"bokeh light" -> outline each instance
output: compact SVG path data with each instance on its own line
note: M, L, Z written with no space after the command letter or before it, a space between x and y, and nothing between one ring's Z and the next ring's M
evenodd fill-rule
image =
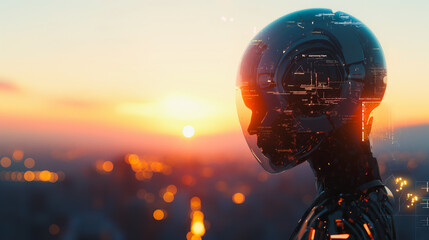
M190 204L191 210L200 210L201 208L201 201L199 197L195 196L196 197L191 198Z
M112 162L110 161L105 161L102 166L103 170L106 172L111 172L113 170L114 166Z
M232 197L233 202L237 204L242 204L245 200L245 195L242 193L235 193Z
M192 219L195 221L203 221L204 219L204 215L201 211L195 210L197 211L193 211L192 215Z
M174 196L177 192L177 187L174 185L169 185L166 190L168 192L172 193Z
M35 160L32 158L27 158L26 160L25 158L24 165L25 167L31 169L29 168L33 168L35 165Z
M199 221L195 221L192 225L191 230L192 233L196 235L200 235L201 236L205 234L205 228L203 222Z
M0 165L5 168L8 168L11 164L11 159L7 157L3 157L0 161Z
M24 179L29 182L33 181L35 178L35 174L31 171L26 171L24 174Z
M23 159L24 155L23 151L21 150L16 150L14 151L12 156L15 161L21 161Z
M170 203L174 201L174 194L170 192L165 192L163 195L163 200L168 203Z
M155 220L159 221L163 219L164 219L165 215L164 211L161 209L157 209L153 212L153 216Z
M51 173L49 171L45 170L43 172L42 170L39 174L39 178L40 180L45 182L50 180L51 178Z

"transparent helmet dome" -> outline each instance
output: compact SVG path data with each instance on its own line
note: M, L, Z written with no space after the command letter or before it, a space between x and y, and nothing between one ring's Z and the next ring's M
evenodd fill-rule
M363 141L367 141L367 130L369 114L381 102L386 86L386 70L383 52L376 38L366 26L350 15L340 12L333 13L330 9L309 9L292 13L280 18L269 25L253 38L243 56L237 79L237 110L243 132L252 153L265 170L274 173L286 170L308 159L311 154L331 132L349 122L358 120L363 124L355 130L363 133L358 135Z

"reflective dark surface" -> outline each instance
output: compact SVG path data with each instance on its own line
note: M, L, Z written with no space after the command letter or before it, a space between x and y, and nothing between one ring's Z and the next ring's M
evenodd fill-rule
M356 122L356 137L367 142L369 130L369 114L379 103L383 97L386 85L386 69L382 50L376 39L367 27L350 15L340 12L335 13L327 9L310 9L289 14L273 22L256 35L244 54L237 82L239 91L237 99L238 111L244 134L253 154L265 169L270 172L280 172L307 160L309 155L329 133L342 127L345 123Z

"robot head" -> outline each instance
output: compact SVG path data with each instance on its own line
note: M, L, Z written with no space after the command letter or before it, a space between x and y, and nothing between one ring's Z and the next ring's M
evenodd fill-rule
M382 50L377 40L368 28L355 18L342 12L333 13L330 9L308 9L283 16L266 27L253 38L243 57L237 80L237 108L240 121L246 140L254 156L267 172L281 172L306 160L330 134L346 125L353 127L357 141L367 142L372 121L369 117L370 113L381 102L386 86L386 68Z

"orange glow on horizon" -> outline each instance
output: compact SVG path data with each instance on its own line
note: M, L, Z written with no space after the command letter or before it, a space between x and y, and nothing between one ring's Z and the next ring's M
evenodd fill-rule
M140 120L137 127L142 128L146 131L154 132L155 129L157 133L169 135L178 135L179 130L185 137L192 137L195 132L195 128L199 128L199 135L210 135L232 131L237 126L231 123L236 121L235 110L235 104L233 101L225 106L202 99L191 96L172 95L160 100L148 103L123 103L118 105L116 109L117 113L125 116L130 115L136 116L137 119L141 118L145 123L145 127Z
M35 131L40 136L48 136L53 139L49 144L60 144L55 141L72 138L83 139L87 136L93 136L94 141L114 138L112 145L127 148L133 145L133 150L144 145L140 139L150 139L155 135L169 140L177 136L177 142L184 141L182 131L185 125L192 125L197 131L193 143L208 136L218 136L228 138L227 134L240 132L234 99L234 84L240 61L249 42L268 20L282 16L271 16L272 11L261 12L257 20L250 11L241 12L236 16L228 17L228 27L210 11L234 11L235 5L217 1L199 6L189 2L171 1L168 7L138 8L139 4L126 2L114 17L103 11L96 11L91 15L77 17L74 13L58 15L58 21L51 21L50 17L59 9L68 10L68 5L60 2L57 9L34 3L36 18L45 24L44 33L32 39L35 30L32 24L33 14L9 14L10 21L5 22L3 45L9 47L0 55L1 66L2 100L0 104L0 129L9 131L10 136L33 140ZM417 7L403 0L404 4L394 4L391 11L371 17L364 5L340 5L344 10L351 9L371 27L384 49L389 78L384 101L389 103L392 109L393 127L402 127L429 123L429 112L426 107L428 83L427 78L428 48L424 47L428 38L424 19L426 8ZM413 24L408 24L400 36L386 24L401 24L400 19L395 17L399 11L407 19L420 18ZM172 36L168 31L160 31L159 26L169 26L180 34L166 47L165 40ZM73 22L70 34L64 34L65 28L58 27L58 22L64 23ZM76 3L77 8L89 13L93 6L82 2ZM170 21L179 7L183 16L192 16ZM101 9L109 9L115 5L99 2L94 5ZM153 144L160 148L174 144L160 140ZM199 35L195 30L207 28L209 18L211 30ZM11 1L11 9L22 9L18 1ZM270 6L282 5L279 9L288 9L288 2L279 2ZM309 7L302 1L293 6L298 9ZM88 30L95 26L114 26L106 29ZM386 3L381 1L374 1L374 5L381 8ZM135 31L145 22L145 31ZM409 37L413 35L412 44L405 44ZM246 144L241 139L236 138L235 143ZM192 15L197 9L205 14ZM413 11L403 11L404 7L411 7ZM136 141L133 134L142 136ZM137 10L145 14L135 14Z
M36 112L30 112L23 108L21 112L0 112L3 117L1 125L10 128L22 129L31 132L40 129L57 133L64 133L77 130L84 132L91 128L103 126L107 129L115 128L144 133L145 132L168 136L174 136L183 135L183 126L190 125L197 129L200 136L215 135L240 131L234 99L228 102L218 103L207 103L203 100L180 96L181 97L169 97L149 103L139 104L120 103L95 111L78 112L75 108L67 108L60 114L40 109ZM382 128L386 125L391 125L396 128L406 127L425 124L429 124L429 112L422 110L417 99L410 103L400 98L394 98L392 93L387 90L385 99L373 112L374 124ZM205 114L199 113L196 117L191 114L186 117L188 110L183 110L182 115L176 105L186 109L186 104L197 105L191 102L201 102L200 106L195 109L213 109L209 110L204 110ZM244 107L238 89L236 99L239 105L238 110L239 114L246 112L245 116L250 116L250 110ZM17 150L15 155L19 158L24 155ZM175 119L169 115L170 109L174 113ZM35 119L31 122L22 121L29 118ZM93 134L102 136L102 130ZM391 113L387 117L386 106ZM163 108L164 104L170 107ZM176 99L180 103L174 103ZM157 110L159 107L164 110Z

